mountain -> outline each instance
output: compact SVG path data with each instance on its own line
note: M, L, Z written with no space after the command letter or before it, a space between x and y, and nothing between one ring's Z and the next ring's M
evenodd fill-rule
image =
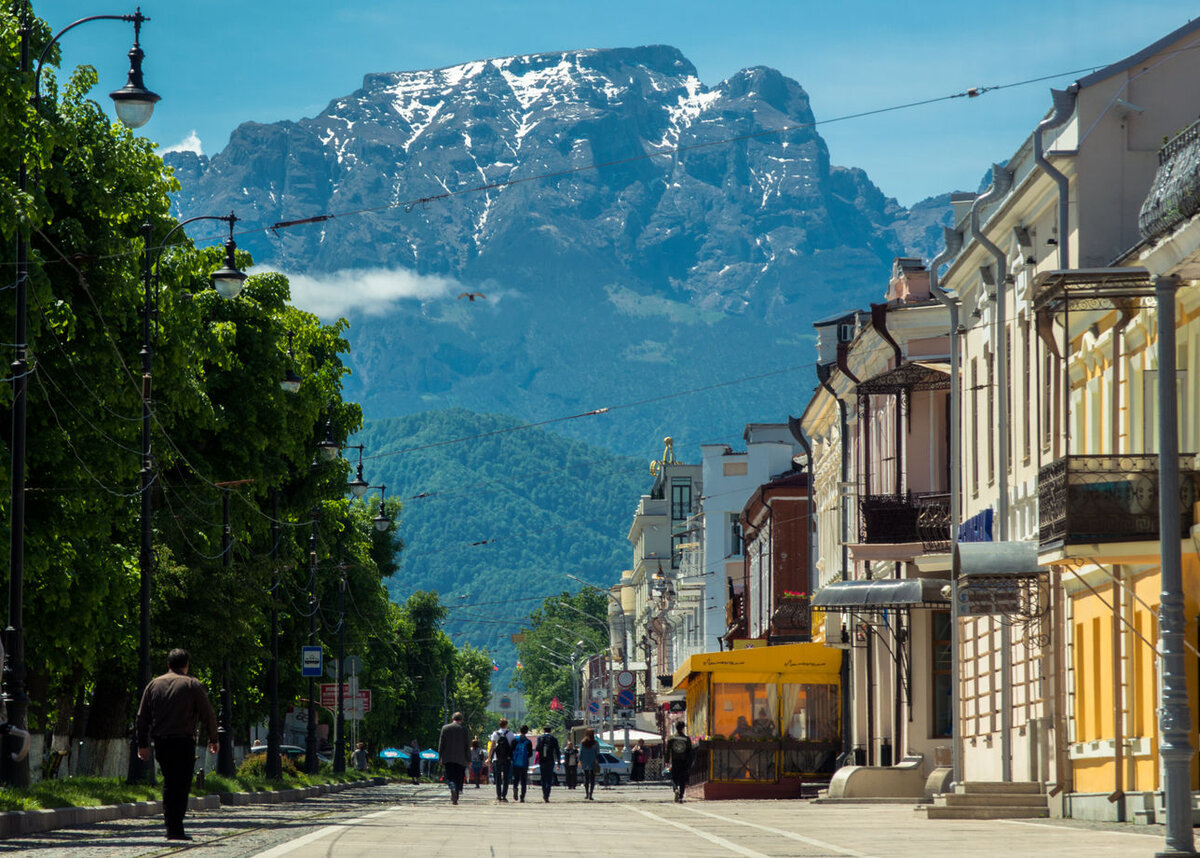
M415 589L436 589L450 609L447 632L490 650L507 675L516 659L511 637L546 596L579 588L565 573L607 586L630 562L632 548L626 537L630 518L641 494L651 486L646 461L624 457L542 429L525 429L511 418L452 409L371 422L354 439L370 452L369 469L373 482L386 484L388 497L404 500L398 523L407 547L400 554L400 570L386 582L393 600L402 604Z
M359 400L372 420L452 406L542 420L608 407L605 415L561 423L559 430L624 451L655 452L670 433L686 456L689 444L738 437L745 422L775 420L803 406L813 385L813 320L879 299L895 255L933 255L950 208L940 198L909 212L884 195L860 169L833 167L801 85L766 67L748 68L709 88L675 47L586 50L477 61L443 69L367 75L359 91L335 100L314 119L239 126L225 149L210 159L185 152L166 156L183 186L176 200L180 217L233 210L250 229L312 217L313 223L249 232L238 239L259 263L283 270L351 321L348 395Z

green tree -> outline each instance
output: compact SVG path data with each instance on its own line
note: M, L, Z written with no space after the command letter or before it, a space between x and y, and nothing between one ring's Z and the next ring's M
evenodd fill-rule
M523 631L524 639L517 645L522 668L516 675L524 693L530 721L533 725L558 724L567 716L574 701L574 689L577 676L572 669L572 658L577 666L583 657L602 651L608 647L607 616L608 601L603 592L593 588L587 588L573 595L566 593L549 597L530 616L530 626ZM549 708L556 697L563 708L555 710Z

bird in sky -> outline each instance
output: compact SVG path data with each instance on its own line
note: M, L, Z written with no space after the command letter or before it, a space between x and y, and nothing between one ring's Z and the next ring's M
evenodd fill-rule
M473 303L477 298L480 299L486 300L486 295L479 292L464 292L457 295L458 299L466 298Z

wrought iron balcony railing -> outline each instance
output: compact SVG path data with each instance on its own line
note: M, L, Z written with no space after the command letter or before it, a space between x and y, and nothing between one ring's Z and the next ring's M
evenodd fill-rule
M1071 455L1042 468L1039 474L1039 499L1040 541L1043 546L1056 544L1151 541L1159 539L1158 499L1159 483L1158 460L1156 455ZM1194 456L1180 456L1180 520L1174 528L1181 538L1186 538L1195 520L1194 507L1200 496L1200 472L1193 466Z
M921 542L927 551L948 550L950 542L949 495L945 493L929 493L915 494L910 492L901 494L877 495L865 495L860 500L860 542L867 544L893 544Z

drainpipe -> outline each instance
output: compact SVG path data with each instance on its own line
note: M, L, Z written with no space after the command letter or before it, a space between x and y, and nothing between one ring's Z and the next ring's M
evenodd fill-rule
M1066 90L1051 89L1054 110L1053 114L1042 121L1035 129L1033 136L1035 162L1058 186L1058 269L1063 270L1070 268L1069 239L1069 180L1044 157L1043 138L1044 132L1058 128L1066 123L1074 111L1079 85L1074 84Z
M801 445L805 452L807 465L807 485L809 522L808 535L808 593L814 593L818 582L814 579L817 553L817 516L814 504L814 463L811 445L802 428L800 420L789 416L788 421L789 430L795 440Z
M895 461L894 487L896 496L901 497L903 489L903 443L902 394L897 394L895 404L895 425L894 429ZM892 348L894 353L894 368L898 368L902 363L902 351L887 327L888 304L870 304L873 327Z
M941 266L957 256L963 247L963 233L957 230L944 228L944 249L934 257L929 266L931 293L948 309L950 317L950 425L950 541L952 545L958 540L958 529L961 523L961 408L959 312L960 301L957 295L952 296L941 287L938 273ZM961 783L963 778L960 698L960 619L956 580L951 580L951 635L952 783Z
M831 369L830 365L817 365L818 382L838 404L840 415L840 433L841 445L840 474L841 478L838 490L838 503L840 516L842 549L841 576L843 581L849 580L849 549L846 529L848 520L845 496L841 488L848 480L849 463L848 458L848 417L846 404L838 395L830 383ZM849 704L852 698L851 679L851 659L847 653L841 660L840 677L843 701L841 708L841 726L843 741L843 759L852 758L851 708Z
M970 215L971 236L993 257L996 265L996 363L999 367L996 395L999 417L995 440L998 450L998 496L996 508L997 541L1003 542L1008 540L1009 494L1009 447L1008 356L1007 306L1006 289L1009 279L1006 254L986 237L980 228L980 211L987 205L1004 197L1010 191L1014 172L998 164L993 164L993 182L989 189L974 201ZM1002 780L1007 783L1012 779L1011 642L1011 628L1001 623L1001 766Z

